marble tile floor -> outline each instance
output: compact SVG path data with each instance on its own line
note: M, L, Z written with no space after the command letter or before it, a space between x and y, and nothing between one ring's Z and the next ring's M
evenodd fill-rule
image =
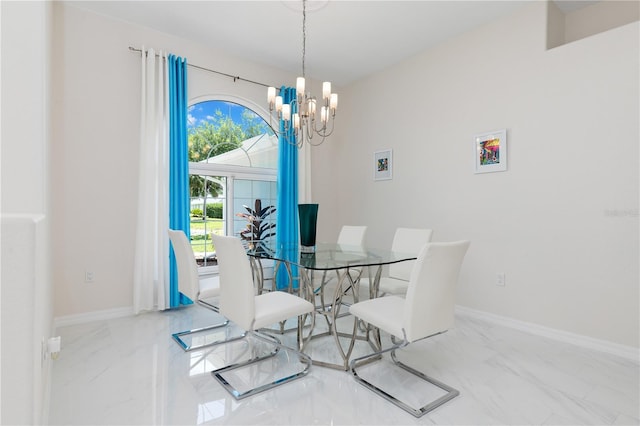
M401 360L458 389L460 396L418 419L357 384L348 372L314 366L306 377L240 401L231 397L211 375L210 370L246 356L250 352L270 349L252 340L185 353L170 337L172 333L204 326L218 321L218 315L198 305L167 312L153 313L59 328L57 332L62 338L62 350L53 367L48 422L53 425L194 425L198 424L293 425L412 425L416 424L517 425L640 425L640 367L631 361L459 315L454 329L442 335L413 344L399 354ZM384 361L362 368L363 374L418 405L436 393L427 384L411 378ZM299 367L297 359L282 351L275 359L230 376L240 386L269 378L270 371L293 371ZM311 341L309 351L312 356L326 361L339 360L331 336ZM362 354L369 350L367 343L359 342L353 353ZM295 342L295 332L277 336L286 343ZM383 336L383 342L389 344L388 336Z

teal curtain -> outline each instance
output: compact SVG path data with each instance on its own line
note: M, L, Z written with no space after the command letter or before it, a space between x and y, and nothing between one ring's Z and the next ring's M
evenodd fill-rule
M280 120L279 153L277 183L277 191L278 195L277 204L276 235L276 250L282 253L297 253L296 249L299 241L298 212L298 150L295 144L295 136L290 126L288 134L284 135L285 130L284 122ZM283 86L279 92L283 99L283 104L290 104L296 97L296 89ZM288 287L289 283L288 277L283 268L277 274L276 289L284 289ZM292 268L292 276L297 277L297 268ZM298 111L296 105L292 105L291 114ZM294 288L298 288L298 281L293 281Z
M169 79L169 196L169 225L171 229L184 231L188 238L190 238L190 228L189 207L190 203L188 157L187 132L187 60L170 54L167 60ZM173 251L169 249L170 263L170 307L176 307L182 304L193 303L178 291L178 282L176 261Z

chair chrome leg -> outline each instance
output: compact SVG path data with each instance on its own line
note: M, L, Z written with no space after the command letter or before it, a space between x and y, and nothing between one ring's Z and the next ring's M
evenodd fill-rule
M247 334L245 333L222 340L218 340L213 342L195 346L187 344L181 337L199 333L210 330L226 327L229 323L229 321L225 319L225 321L219 324L214 325L185 331L177 333L172 334L172 338L176 341L185 352L188 352L194 350L217 345L241 339Z
M205 307L214 311L215 312L219 313L219 306L217 306L204 300L198 300L197 303Z
M182 337L207 331L225 327L229 324L229 320L223 317L223 322L209 326L180 332L172 334L172 338L176 341L185 352L217 345L238 340L245 337L246 333L231 337L227 339L220 340L201 345L193 346L188 345L182 338ZM213 311L219 314L219 307L211 303L201 299L197 299L196 303Z
M258 339L276 345L275 349L269 354L257 357L244 362L230 365L215 370L211 373L220 384L236 399L240 400L275 387L293 380L304 377L309 372L312 362L310 356L282 344L279 340L272 336L267 335L263 335L254 331L248 333ZM230 384L227 380L222 377L222 373L234 370L275 356L281 349L295 353L303 364L305 364L305 368L301 371L254 388L241 392Z
M459 391L437 380L432 378L417 370L416 370L397 360L395 353L396 349L406 346L406 341L386 349L352 360L350 364L350 370L356 381L380 396L409 413L418 418L440 406L459 395ZM403 369L430 383L447 392L445 395L426 405L417 409L400 400L392 395L361 377L357 373L356 368L373 362L380 359L385 352L391 352L391 357L394 364Z
M395 350L391 350L391 357L394 363L394 364L413 374L434 385L447 392L445 395L426 405L417 410L413 410L412 414L417 417L420 417L426 413L440 406L459 395L459 391L454 388L439 381L397 360L395 353Z

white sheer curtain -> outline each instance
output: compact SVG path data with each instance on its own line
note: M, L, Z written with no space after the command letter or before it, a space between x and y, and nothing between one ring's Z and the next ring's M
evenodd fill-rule
M134 266L134 294L133 301L134 313L138 314L143 311L162 310L169 308L169 243L167 230L169 226L169 208L168 203L169 187L168 154L169 124L168 75L166 63L166 54L161 51L157 53L152 49L146 51L143 45L142 50L141 82L141 113L138 204L136 232L136 242Z

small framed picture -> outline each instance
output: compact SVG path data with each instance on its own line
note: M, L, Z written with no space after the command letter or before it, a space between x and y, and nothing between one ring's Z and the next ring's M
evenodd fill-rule
M482 173L503 171L507 171L507 140L506 129L483 133L475 135L473 143L474 151L474 157L475 173Z
M383 150L374 152L374 180L388 180L392 179L392 172L393 168L392 161L392 150L390 149Z

